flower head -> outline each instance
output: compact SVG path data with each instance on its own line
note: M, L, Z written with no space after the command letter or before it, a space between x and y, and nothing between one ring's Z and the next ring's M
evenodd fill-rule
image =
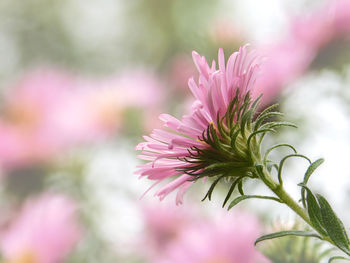
M223 177L230 176L237 178L247 176L253 176L251 170L252 165L251 152L248 148L249 143L255 143L255 138L248 137L254 132L250 124L259 100L252 103L249 95L257 76L259 65L259 59L254 52L249 52L245 46L230 56L226 65L223 50L219 49L217 70L215 60L210 67L204 58L193 51L193 60L199 72L199 79L197 83L192 77L188 83L191 91L196 99L193 104L191 114L183 116L181 120L167 114L163 114L159 117L163 122L165 129L154 129L150 136L143 137L146 141L139 144L136 149L142 151L140 158L150 162L139 166L137 173L159 183L170 178L172 180L157 191L156 195L162 199L171 192L178 188L176 203L182 203L182 197L187 188L199 178L206 176L212 177L217 176Z
M244 214L227 214L221 216L215 220L203 220L196 224L189 225L183 228L177 239L170 245L166 249L154 262L161 263L207 263L211 262L230 263L257 263L270 262L260 253L255 248L253 244L260 231L260 227L258 221L254 217Z
M175 206L175 204L171 202L157 203L153 202L149 203L143 203L141 209L142 212L145 230L143 235L138 239L140 240L139 251L141 250L149 260L151 262L155 262L167 249L178 237L183 229L187 229L190 225L194 225L203 220L201 215L199 217L198 210L193 207L190 208L182 206Z
M1 239L1 249L5 262L46 263L54 263L61 262L70 251L80 238L80 233L78 223L75 214L76 209L75 204L63 196L59 195L45 195L37 199L27 201L17 218L11 223L10 227L2 232Z
M7 170L42 162L50 161L60 153L75 146L84 145L111 137L122 125L126 109L135 108L141 109L146 108L155 110L162 100L162 86L156 77L149 72L138 70L131 70L109 79L99 80L88 80L55 70L41 69L27 74L6 93L3 102L0 113L0 167ZM152 95L156 92L161 96L156 97Z

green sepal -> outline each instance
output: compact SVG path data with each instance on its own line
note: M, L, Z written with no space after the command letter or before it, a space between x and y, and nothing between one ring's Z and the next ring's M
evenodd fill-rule
M336 245L339 248L343 251L348 255L350 255L350 251L349 246L350 244L349 239L346 232L343 224L339 218L338 218L328 202L327 201L322 195L316 194L316 197L318 201L320 208L321 215L323 223L323 225L328 234L330 238Z
M282 231L269 234L262 236L257 239L256 240L254 244L255 245L260 242L263 241L276 238L287 236L296 236L311 237L315 237L321 239L322 239L320 236L315 233L311 232L301 231L292 230L290 231Z
M252 138L254 138L254 136L258 136L257 135L262 133L263 135L261 136L263 136L268 132L275 132L275 130L271 129L260 129L262 130L255 131L249 135L248 139L247 140L248 149L250 150L250 146Z
M230 198L234 190L237 185L243 178L244 177L240 177L238 178L232 183L230 188L227 194L223 203L222 207L225 207L226 204Z
M243 185L243 180L240 180L238 184L238 189L239 193L243 196L246 194L244 194Z
M211 185L209 189L204 197L201 201L203 201L208 197L209 200L211 200L211 196L214 189L219 181L223 178L229 176L226 174L219 176Z
M270 122L266 123L260 127L260 129L271 128L288 127L298 128L296 124L289 122L284 121L282 122Z
M230 204L228 208L228 210L229 210L236 205L242 201L248 199L255 198L260 199L264 199L273 200L281 203L283 202L279 199L275 197L266 196L252 195L243 195L234 199Z
M251 109L245 113L242 117L241 124L240 123L241 128L240 126L242 136L245 137L245 134L246 126L250 126L250 124L252 117L254 113L252 109Z
M240 156L241 157L245 157L245 153L240 150L237 146L236 143L238 144L237 142L237 138L239 134L240 130L239 129L235 131L234 130L233 128L230 133L231 143L230 141L231 146L236 154Z
M267 118L275 117L279 116L277 117L282 117L283 115L282 113L278 112L268 112L264 114L260 114L257 118L254 124L254 130L256 130L260 128L262 124Z

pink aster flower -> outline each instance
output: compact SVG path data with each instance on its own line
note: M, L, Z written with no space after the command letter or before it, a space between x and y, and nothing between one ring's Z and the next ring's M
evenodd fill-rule
M246 47L242 47L239 51L234 53L230 56L226 66L223 50L219 49L217 70L215 60L210 67L204 58L195 52L193 52L193 60L200 74L198 82L191 78L188 83L190 89L196 99L193 104L191 114L183 116L181 120L167 114L159 115L162 121L165 129L154 129L150 136L143 137L146 141L139 144L136 149L142 151L140 158L150 162L139 166L137 173L144 177L156 181L154 185L169 179L171 179L155 193L161 200L176 189L178 189L176 200L176 204L181 204L185 191L193 182L194 175L198 175L202 172L201 165L207 166L193 156L205 149L211 149L209 134L205 135L208 129L215 129L223 123L217 121L224 118L235 97L237 106L243 104L244 97L253 87L258 71L258 60L254 53L248 51ZM222 156L223 161L231 156Z
M50 160L58 154L74 146L99 141L115 134L123 120L123 111L129 108L148 109L154 110L160 103L162 97L153 94L161 94L161 86L155 75L139 70L129 71L106 80L93 80L79 79L68 74L52 70L40 70L29 73L11 88L4 98L0 120L0 168L11 169L17 166L27 165L36 162L44 162Z
M173 202L158 203L153 202L148 204L143 204L142 211L145 231L143 237L140 241L141 242L139 250L143 251L146 256L152 263L157 258L159 258L160 254L167 249L167 247L177 239L183 229L188 227L190 225L199 222L197 213L195 213L196 210L192 208L181 206L175 206Z
M82 93L77 86L74 78L66 74L50 70L39 70L25 76L20 82L15 84L5 95L0 122L0 165L9 168L33 162L44 161L66 148L80 143L98 139L106 135L106 129L101 129L95 116L88 113L91 108L83 98Z
M269 262L262 254L257 251L253 244L255 240L259 235L260 229L258 222L254 217L242 214L226 214L215 220L203 220L202 222L188 226L183 229L178 237L155 262L160 263L205 263L209 262L232 263L263 263Z
M79 227L75 213L76 207L74 203L65 197L60 195L53 195L47 194L38 198L27 201L16 218L12 222L7 229L4 229L1 233L0 241L1 253L6 262L18 262L53 263L63 262L64 259L76 244L80 237L80 232Z
M322 50L322 48L330 44L335 40L340 38L349 37L350 31L350 2L347 0L332 0L325 5L307 15L300 16L291 20L289 28L286 37L277 42L267 44L258 48L260 55L267 58L261 68L261 77L257 82L253 94L256 95L264 94L263 100L266 104L270 102L280 93L283 88L306 72L314 60Z

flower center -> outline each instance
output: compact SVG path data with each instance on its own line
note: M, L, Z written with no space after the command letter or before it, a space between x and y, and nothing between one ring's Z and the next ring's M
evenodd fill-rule
M235 263L233 262L225 259L219 258L214 258L207 260L202 263Z
M22 130L31 130L35 128L38 124L40 119L40 113L36 107L37 106L30 104L32 103L25 103L25 102L18 105L9 105L9 107L5 109L5 116L8 121L12 124L19 127Z
M26 250L14 258L7 261L4 262L6 263L38 263L37 257L33 251L27 250Z

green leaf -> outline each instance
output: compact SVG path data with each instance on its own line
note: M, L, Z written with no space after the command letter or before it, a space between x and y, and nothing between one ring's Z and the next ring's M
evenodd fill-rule
M252 110L250 110L246 112L243 116L241 122L241 133L244 138L245 136L245 132L246 126L247 128L249 124L250 126L251 119L253 114Z
M252 103L251 108L255 114L257 108L258 108L259 105L262 97L263 95L264 94L260 94L258 98Z
M261 130L255 131L254 132L250 134L247 140L248 148L250 151L250 147L251 141L253 137L258 135L259 134L263 133L264 134L268 132L275 132L275 130L271 129L265 129Z
M301 231L292 230L290 231L282 231L269 234L262 236L257 239L254 244L255 245L260 242L263 241L276 238L287 236L296 236L311 237L315 237L321 239L321 237L315 233L311 232Z
M241 181L243 177L240 177L238 178L232 183L230 188L223 203L222 207L226 207L225 206L232 194L237 184Z
M274 109L275 109L280 105L278 104L274 104L264 109L258 116L256 120L258 120L259 117L269 112Z
M350 261L350 259L348 258L347 258L340 256L335 256L331 258L330 258L328 262L329 263L330 263L335 260L337 260L337 259Z
M289 122L285 122L285 121L283 122L272 122L266 123L260 127L260 129L271 128L288 127L298 128L296 124Z
M324 161L324 160L325 159L321 158L312 163L311 164L308 168L304 176L303 183L305 185L307 184L310 177L313 173ZM301 195L304 208L305 206L305 189L306 188L302 187L301 191Z
M260 199L264 199L273 200L281 203L281 200L275 197L266 196L252 195L243 195L234 199L230 204L228 208L228 210L229 210L236 205L242 201L248 199L255 198Z
M304 185L300 185L307 191L307 195L306 199L307 203L307 208L310 220L313 226L321 235L326 236L327 236L326 230L324 229L323 222L321 214L320 207L315 197L309 188Z
M310 177L313 173L324 161L324 160L325 159L321 158L317 160L310 165L307 170L304 176L304 181L302 182L306 185L307 184Z
M289 158L294 157L298 157L306 159L310 164L312 163L309 158L303 155L299 154L291 154L286 156L280 161L278 173L278 178L280 185L283 185L282 176L282 169L285 161Z
M241 195L244 196L243 184L243 180L239 180L241 181L238 183L238 190Z
M201 201L203 201L208 197L209 200L211 200L211 196L214 189L219 181L223 178L229 175L225 174L220 176L219 176L212 184L209 189L205 196L204 197Z
M261 179L264 175L263 172L263 167L264 169L263 165L259 164L255 164L255 167L258 175Z
M350 244L349 239L346 232L343 224L339 218L338 218L333 210L330 205L324 197L318 194L316 196L319 204L320 206L321 218L322 216L323 225L329 236L334 243L342 250L348 255L350 255L349 244Z
M242 157L246 156L245 155L245 153L240 150L237 146L236 144L238 135L239 135L240 130L239 129L234 132L233 133L234 129L233 128L230 135L231 139L231 147L232 147L234 152L238 155Z
M267 118L276 117L278 116L279 117L283 116L283 114L279 112L271 112L269 111L265 112L265 111L260 114L259 115L256 119L254 123L254 130L255 130L259 129L262 124Z
M266 166L267 160L267 158L271 151L277 148L282 147L288 147L292 149L296 155L297 151L296 150L292 145L288 144L278 144L276 145L275 145L271 147L265 152L264 159L264 163Z

